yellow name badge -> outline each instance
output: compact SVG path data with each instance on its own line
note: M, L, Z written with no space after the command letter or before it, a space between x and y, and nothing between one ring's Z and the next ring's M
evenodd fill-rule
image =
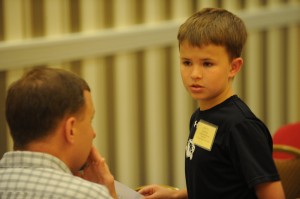
M218 127L215 125L210 123L203 120L200 120L197 125L197 129L193 139L193 143L197 145L202 148L207 149L205 150L211 151L212 143L213 145L214 140Z

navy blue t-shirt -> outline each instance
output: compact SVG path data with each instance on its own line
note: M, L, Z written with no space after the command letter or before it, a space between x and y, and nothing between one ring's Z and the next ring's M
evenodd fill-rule
M272 157L272 138L267 127L251 111L248 107L238 96L234 95L222 103L208 110L200 111L198 108L193 114L190 121L190 132L186 150L185 167L186 181L189 199L214 199L218 198L243 199L257 198L255 192L255 186L261 183L276 181L280 179ZM194 136L197 129L197 136Z

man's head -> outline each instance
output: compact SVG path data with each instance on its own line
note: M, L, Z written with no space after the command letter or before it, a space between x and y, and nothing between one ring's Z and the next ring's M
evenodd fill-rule
M233 59L241 56L241 53L247 37L247 34L245 26L243 22L240 18L224 9L218 8L206 8L194 14L190 17L180 26L177 37L179 42L179 46L185 41L189 42L193 46L200 47L211 44L219 46L224 46L228 54L230 59Z
M28 72L20 79L12 84L8 89L6 101L6 117L14 143L14 147L17 149L22 149L32 142L46 137L54 131L61 120L68 115L75 115L83 111L84 111L85 103L84 91L90 91L88 84L83 79L72 73L61 69L45 68L36 68Z

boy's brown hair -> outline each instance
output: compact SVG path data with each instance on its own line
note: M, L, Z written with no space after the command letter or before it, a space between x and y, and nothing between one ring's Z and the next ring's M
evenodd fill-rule
M247 33L246 28L244 22L240 18L228 11L224 9L218 8L205 8L189 17L180 27L178 33L177 38L180 45L184 41L188 41L191 45L199 47L210 44L219 45L225 47L231 59L236 58L241 56L242 50L247 38Z

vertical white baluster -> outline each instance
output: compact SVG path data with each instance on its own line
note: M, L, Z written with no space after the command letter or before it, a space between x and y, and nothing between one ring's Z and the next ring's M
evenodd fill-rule
M68 33L70 30L70 20L68 6L69 8L69 2L66 0L45 0L44 3L44 17L45 37L61 37L64 33ZM62 68L69 70L71 70L70 64L66 63L56 63L54 64L50 64L48 65L49 67Z
M167 90L166 86L167 78L169 78L169 74L167 73L168 63L165 62L165 50L158 48L148 48L144 54L144 67L145 87L144 91L145 93L145 131L146 153L146 165L147 169L146 174L146 183L160 183L164 184L168 183L168 179L169 155L168 150L171 145L168 137L167 136L167 119L170 117L167 112ZM144 1L143 14L144 12L145 23L154 24L162 20L164 7L163 1L157 0L150 1Z
M283 84L284 80L283 53L282 51L283 47L283 36L281 28L270 28L267 33L267 72L266 76L267 80L267 88L266 92L268 101L267 102L267 123L269 128L272 134L279 126L283 125L282 124L284 119L283 115L284 113L284 89ZM280 6L280 0L275 0L269 2L268 6L271 7Z
M172 168L173 172L173 186L184 188L185 186L185 171L184 167L185 155L185 151L186 141L189 134L189 120L193 111L196 107L194 105L193 100L184 87L182 81L180 73L180 63L178 43L176 43L172 49L172 58L171 62L166 64L171 64L170 71L171 71L172 81L171 85L172 93L173 94L171 98L172 102L172 111L173 113L171 118L172 120L172 126L173 132L171 132L172 138L172 143L167 143L172 145L171 154L173 158ZM177 0L172 3L172 18L177 19L183 22L192 14L192 9L188 1ZM177 32L175 32L173 37L177 37Z
M30 9L29 8L28 2L29 1L25 2L21 0L3 0L4 12L4 17L5 21L4 26L4 40L8 41L17 40L21 40L23 39L30 28L30 14L29 10L25 10L24 8ZM6 85L10 86L9 85L16 80L21 77L24 71L23 69L16 69L18 70L13 70L7 71L6 76ZM8 150L12 150L13 146L12 140L9 134L7 137L8 138L7 142ZM7 135L8 134L9 131L7 131Z
M197 10L204 9L202 8L209 7L216 7L217 5L217 1L215 0L199 0L195 1L197 2Z
M139 82L137 81L138 73L138 63L136 63L136 55L129 53L124 53L114 56L114 76L115 108L116 112L115 113L114 123L116 131L115 139L116 153L116 179L131 187L135 187L139 186L139 182L140 170L138 161L139 159L139 148L144 146L139 146L139 136L144 132L139 132L138 126L138 95L137 90ZM134 23L135 5L133 0L127 0L125 4L123 0L115 0L114 4L114 22L115 28L123 28Z
M287 36L288 47L287 52L287 65L282 67L287 69L287 98L286 102L287 108L287 121L288 123L297 122L300 120L300 92L299 94L300 86L300 81L299 77L300 71L300 63L299 52L300 48L299 29L299 25L293 24L289 24L289 26ZM290 0L290 3L297 2L297 0Z
M81 74L83 78L87 81L91 89L94 105L96 113L93 120L93 126L96 133L96 137L94 140L94 144L96 147L105 158L108 163L111 157L113 157L108 156L109 145L108 140L109 132L107 114L108 110L106 98L107 100L106 92L108 87L106 79L107 67L111 66L105 66L105 60L102 58L89 58L81 61L82 66L81 69ZM95 0L80 0L80 12L81 26L82 32L93 32L97 31L104 26L104 6L103 1Z
M264 72L265 64L264 66L263 48L263 44L262 33L257 30L248 31L248 37L245 51L244 55L245 55L244 65L242 69L245 75L245 85L244 89L245 93L245 97L244 98L246 102L252 110L260 119L264 120L264 102L265 96L264 90ZM260 0L254 0L252 1L247 1L246 8L248 12L252 11L256 9L260 6Z
M243 91L242 93L243 87L243 82L242 75L244 72L242 67L242 70L238 73L233 82L233 86L235 93L239 95L239 97L243 98ZM235 14L239 11L240 7L240 1L238 0L224 0L223 3L223 8L234 14Z

